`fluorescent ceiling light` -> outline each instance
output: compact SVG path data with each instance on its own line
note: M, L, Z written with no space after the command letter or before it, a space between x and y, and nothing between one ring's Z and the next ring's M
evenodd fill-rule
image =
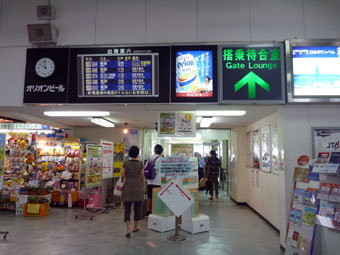
M60 117L100 117L109 116L110 114L110 112L102 111L47 111L43 114L47 116Z
M115 123L104 118L98 117L93 117L92 119L91 117L91 122L104 127L115 127Z
M200 123L202 119L202 117L201 116L197 116L196 119L196 123Z
M202 117L202 119L200 123L200 127L205 128L211 127L209 126L211 125L213 121L213 117Z
M199 116L242 116L246 114L246 111L240 110L233 110L227 111L229 110L224 111L220 111L216 110L218 111L196 111L196 115Z

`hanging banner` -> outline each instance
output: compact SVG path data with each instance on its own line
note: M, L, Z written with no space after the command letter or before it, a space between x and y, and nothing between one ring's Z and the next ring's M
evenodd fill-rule
M256 130L252 132L252 158L253 164L252 164L254 168L258 168L260 167L259 162L260 149L259 136L259 130Z
M193 113L177 113L177 134L178 136L182 136L195 137L196 135L196 121L195 114Z
M124 161L124 144L122 143L114 143L114 147L113 162L113 177L120 177Z
M156 161L156 165L157 173L161 173L161 181L163 186L171 180L175 180L178 183L182 185L186 188L198 188L198 166L196 157L186 158L182 156L173 156L171 157L160 158Z
M270 126L271 142L271 168L273 173L278 173L280 169L279 162L279 153L278 134L278 124L274 124Z
M5 161L5 157L6 141L6 134L0 134L0 189L2 189L3 185L4 165Z
M91 188L99 186L101 186L102 176L102 146L94 145L87 145L86 150L86 186L87 188Z
M171 155L174 156L192 157L193 155L193 144L171 144Z
M136 129L129 129L128 132L128 134L124 134L123 139L125 147L125 151L127 154L131 146L138 146L138 130Z
M269 142L270 137L269 130L269 126L265 126L261 128L261 170L266 172L270 172L271 171L270 166L270 140Z
M108 141L101 140L100 143L102 145L103 149L103 154L102 173L102 177L103 179L107 179L112 178L113 174L113 143Z
M175 136L176 134L176 113L172 112L168 112L170 113L160 113L159 118L158 135L161 136Z

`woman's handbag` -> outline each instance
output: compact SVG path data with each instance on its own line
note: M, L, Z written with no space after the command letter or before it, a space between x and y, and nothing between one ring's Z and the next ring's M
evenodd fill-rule
M119 177L119 179L116 184L114 190L114 195L117 196L122 196L123 186L124 188L124 182L121 181L121 177Z
M200 188L205 188L207 184L207 179L208 178L204 177L200 180L199 185Z

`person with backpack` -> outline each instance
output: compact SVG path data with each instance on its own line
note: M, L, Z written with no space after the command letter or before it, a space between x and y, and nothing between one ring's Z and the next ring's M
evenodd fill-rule
M161 174L156 172L155 165L156 161L161 155L163 151L163 147L161 145L157 144L154 148L154 153L148 160L145 166L144 173L144 175L147 180L147 196L146 209L147 213L144 219L146 222L148 219L148 215L151 214L151 207L152 203L153 189L159 187L161 187Z

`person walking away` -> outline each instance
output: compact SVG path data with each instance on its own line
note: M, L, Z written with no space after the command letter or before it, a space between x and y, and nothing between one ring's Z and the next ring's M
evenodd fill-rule
M132 202L134 209L134 223L133 232L137 232L141 229L138 228L138 223L141 219L141 201L143 200L144 180L144 167L142 162L137 158L140 150L137 146L132 146L129 151L129 160L124 162L122 170L121 178L124 183L122 194L122 200L124 203L124 221L126 225L126 237L129 238L131 234L130 223L131 208Z
M153 189L159 187L161 187L161 174L156 172L155 178L153 179L148 179L147 182L147 197L146 208L147 214L144 219L146 222L148 219L149 214L151 214L151 210L153 194ZM154 153L147 161L145 166L147 165L149 161L154 161L155 164L156 162L156 161L161 155L163 151L163 147L161 145L157 144L154 148Z
M221 167L221 163L219 159L217 158L215 150L211 150L210 153L211 156L208 158L207 163L207 172L206 176L208 179L209 184L210 182L210 187L209 192L210 196L209 200L214 200L213 196L214 194L214 188L215 190L215 196L217 200L219 192L218 189L219 182L218 184L219 168Z

